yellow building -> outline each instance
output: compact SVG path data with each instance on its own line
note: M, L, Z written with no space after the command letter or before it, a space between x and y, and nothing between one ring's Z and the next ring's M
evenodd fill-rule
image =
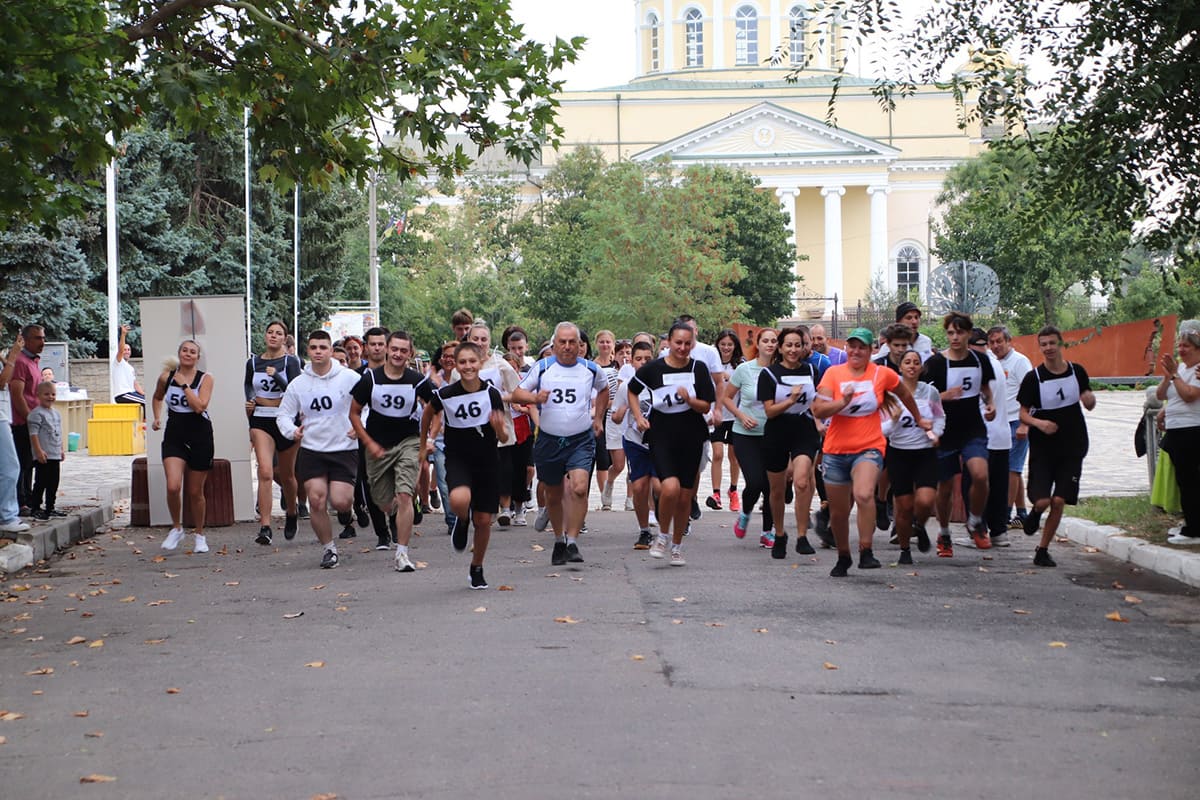
M842 55L825 46L816 31L811 3L778 0L636 0L637 74L626 84L601 89L560 94L563 149L543 153L545 169L576 146L597 146L609 160L667 158L677 164L721 165L750 171L778 198L798 253L810 259L797 264L797 311L829 311L835 294L842 309L865 297L873 277L891 290L917 288L923 295L930 268L930 216L947 170L982 149L982 135L958 129L959 109L952 94L929 85L898 101L894 111L886 111L871 92L872 81L846 75L837 98L835 127L825 122L834 74L831 67ZM800 66L799 81L788 84L784 76Z

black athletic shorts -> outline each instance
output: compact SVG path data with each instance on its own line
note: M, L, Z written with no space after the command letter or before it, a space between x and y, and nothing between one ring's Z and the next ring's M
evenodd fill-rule
M291 448L296 444L294 441L283 436L279 430L276 417L251 416L249 419L249 428L252 430L260 430L266 432L272 437L277 452L283 452Z
M607 442L606 435L602 435L594 438L596 443L594 466L595 470L609 470L612 466L612 461L611 456L607 448Z
M324 478L329 482L339 482L354 485L357 477L359 460L357 448L350 450L327 452L316 451L301 446L298 454L295 472L301 487L306 481L316 478Z
M499 506L500 491L498 454L492 449L489 457L486 451L464 455L447 452L445 456L445 478L448 489L452 492L456 487L467 486L471 491L471 508L476 511L495 514Z
M893 495L898 496L913 495L918 488L936 488L939 481L939 460L936 448L902 449L889 446L885 453L885 464Z
M1078 500L1083 459L1086 454L1073 450L1064 451L1051 446L1038 447L1031 444L1027 488L1029 499L1034 502L1041 499L1060 496L1068 505L1076 505Z
M211 471L214 455L214 440L211 420L196 414L169 416L161 446L161 459L176 458L184 460L188 469L195 471Z
M663 436L650 443L650 456L654 470L654 474L660 481L675 477L684 489L695 488L697 476L703 456L704 440L697 438Z
M784 472L795 457L806 456L815 460L821 441L812 418L807 415L788 415L784 414L768 420L764 430L762 447L764 466L767 472Z
M713 429L709 435L709 441L712 443L732 444L732 434L733 420L729 419L722 422Z

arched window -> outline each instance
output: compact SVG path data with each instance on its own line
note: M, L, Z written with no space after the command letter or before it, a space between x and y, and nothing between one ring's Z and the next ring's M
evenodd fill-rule
M685 14L685 38L686 68L698 68L704 66L704 48L702 12L696 8L691 8Z
M654 72L660 69L660 48L659 37L660 33L659 22L659 18L655 13L651 12L647 18L647 26L649 29L649 71Z
M791 67L802 67L805 62L806 54L805 41L807 33L807 9L802 5L794 5L789 12L789 58Z
M897 293L907 297L920 294L922 266L924 255L916 245L907 244L900 247L896 252L895 262L896 284Z
M754 65L758 63L758 36L757 13L752 6L740 6L735 13L735 64L740 65Z

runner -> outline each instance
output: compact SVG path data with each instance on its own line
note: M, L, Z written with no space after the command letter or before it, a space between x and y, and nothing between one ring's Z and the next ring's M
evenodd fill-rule
M741 502L738 492L739 463L732 447L732 433L734 419L722 416L722 421L714 424L709 438L712 452L711 471L712 495L705 500L710 509L720 510L722 506L720 489L723 463L728 452L730 478L728 492L729 511L736 513L740 511ZM719 332L714 344L719 353L724 382L726 386L735 369L745 360L740 343L735 332L729 328ZM723 391L718 397L724 397L727 392Z
M629 472L627 476L630 497L639 529L634 550L648 550L653 542L653 537L650 531L651 492L658 489L649 447L644 442L642 432L634 423L633 415L629 413L630 396L626 386L636 371L652 361L654 349L650 341L640 341L632 345L631 363L622 367L621 375L626 375L626 369L631 371L622 381L622 389L615 398L611 422L621 428L624 449ZM643 390L638 396L638 401L643 417L650 412L651 400L649 390Z
M767 419L762 402L758 400L758 384L760 373L773 362L778 344L778 334L773 328L761 328L755 337L756 355L754 360L741 362L733 373L725 390L724 405L734 418L731 433L732 443L745 483L741 507L733 527L734 534L739 539L745 536L755 504L762 498L762 532L759 545L773 544L774 528L771 507L767 494L768 480L764 458L764 433Z
M911 328L903 323L893 323L885 328L882 334L884 344L879 354L872 361L901 374L900 366L902 355L911 349L911 343L914 335ZM876 492L876 528L881 531L887 531L891 526L891 522L888 499L890 490L889 470L882 470L880 474L879 482ZM892 543L898 543L897 535L894 530L891 539Z
M432 452L425 455L425 460L433 466L437 490L440 496L444 520L447 527L446 534L452 535L457 519L450 508L448 497L448 487L446 483L444 441L443 434L439 431L433 441L434 445ZM452 383L455 366L454 353L459 341L446 341L433 356L428 371L428 377L435 389Z
M499 469L498 477L499 497L498 521L500 528L507 529L512 521L510 506L512 500L514 479L516 472L514 457L517 440L515 435L511 404L512 391L520 384L520 377L513 367L500 354L491 352L490 331L484 322L475 322L468 331L468 340L476 345L482 355L483 362L479 370L479 378L500 392L504 405L505 421L505 436L501 438L497 448ZM497 508L487 509L491 514L497 514Z
M920 308L913 302L904 302L897 306L895 314L896 322L908 325L913 333L912 348L921 354L924 363L936 352L932 340L926 335L919 331L922 314Z
M194 553L205 553L209 550L204 532L206 504L203 489L213 461L214 444L212 423L207 411L213 388L213 378L197 368L201 347L193 340L187 339L178 346L176 364L169 364L158 378L152 401L153 429L160 430L163 405L167 406L167 420L161 447L162 463L166 481L167 506L172 520L172 528L162 543L162 550L175 550L185 536L182 520L182 494L186 495L195 533Z
M650 549L651 557L661 559L667 556L667 539L671 537L670 566L686 565L681 543L689 522L707 431L705 416L715 400L713 381L705 365L690 357L695 341L693 325L681 320L676 322L668 332L668 355L642 366L628 385L628 401L635 423L649 444L650 454L661 488L659 503L660 533ZM651 411L649 417L643 414L638 399L644 389L651 394Z
M763 442L763 458L770 488L771 515L774 522L773 559L785 559L787 554L786 511L786 485L790 471L795 501L796 549L797 554L810 555L816 553L806 537L814 488L813 463L820 445L820 431L810 411L817 383L815 368L804 360L809 344L808 328L800 327L782 329L779 334L779 346L773 364L762 370L758 377L757 399L762 402L766 418Z
M419 435L422 403L429 403L433 393L432 382L408 365L413 354L412 338L404 331L391 332L386 341L387 355L385 365L366 370L352 391L350 422L365 453L365 466L373 505L390 520L397 542L395 561L395 571L407 573L415 570L408 552L414 521L413 500L422 460ZM392 535L386 526L383 535L377 535L377 550L390 550ZM369 409L365 425L362 419L364 407Z
M455 367L460 379L434 392L421 422L421 449L425 454L433 451L429 437L430 429L444 428L447 482L449 489L448 502L457 518L452 537L452 547L459 553L467 549L469 523L474 526L474 540L469 571L470 589L483 590L489 588L483 573L483 564L490 538L493 509L498 507L499 497L497 442L507 438L511 419L507 418L500 392L479 377L485 355L479 345L464 341L455 348Z
M846 351L842 349L829 344L826 331L823 325L818 323L811 326L810 331L813 351L826 357L829 361L831 366L845 363L847 359Z
M682 314L677 317L675 321L687 325L693 333L694 343L690 356L705 365L709 373L714 386L715 398L723 395L726 375L722 368L720 354L716 347L700 341L698 323L692 315ZM723 422L723 412L721 406L711 408L709 424L714 426ZM706 437L698 470L703 470L710 459L711 445ZM690 520L699 520L703 515L694 492L691 501ZM665 356L669 349L669 333L662 343L659 354L660 358ZM698 471L694 485L699 485L700 476Z
M451 325L454 334L454 338L458 341L465 341L471 327L475 321L473 313L469 310L465 308L460 308L452 314Z
M615 448L609 441L608 422L620 382L618 376L620 365L615 358L616 337L610 330L601 330L596 335L597 354L595 360L597 364L603 371L608 382L609 404L605 422L605 430L597 440L596 449L596 480L601 499L601 511L612 511L613 484L624 468L624 454L620 442L619 431Z
M969 497L963 497L968 512L967 531L976 548L983 550L990 549L991 543L983 520L988 492L988 456L986 420L995 419L991 385L996 376L989 360L970 350L967 344L974 326L970 316L951 311L942 320L949 342L948 350L926 359L922 380L932 384L939 390L946 416L946 426L939 445L939 482L936 514L940 528L937 544L938 557L953 557L953 544L950 536L949 523L954 481L964 468L969 472L972 483ZM979 397L984 399L982 414Z
M281 401L276 421L283 436L299 443L296 470L297 479L302 484L310 506L310 525L324 549L320 567L327 569L338 567L339 558L327 506L331 505L336 512L349 512L352 505L358 463L357 444L349 417L352 400L351 392L360 379L356 372L333 361L331 337L325 330L316 330L309 334L307 345L308 364L297 378L290 383Z
M294 538L298 526L297 485L294 468L297 452L292 441L281 435L277 423L280 402L289 383L300 375L301 365L297 357L287 354L285 347L287 329L282 321L269 322L264 334L265 348L261 355L248 358L245 369L244 386L251 444L255 454L258 478L257 505L260 527L255 543L266 546L272 545L271 513L274 505L273 483L278 482L282 489L285 514L284 538L289 541Z
M1027 428L1020 422L1020 405L1016 397L1025 375L1032 370L1032 364L1026 356L1013 348L1011 335L1006 326L998 325L987 330L989 347L1000 363L1005 379L1005 405L1011 440L1008 469L1008 500L1006 513L1010 517L1009 527L1022 527L1027 514L1023 478L1024 467L1028 450Z
M988 456L988 491L984 519L993 547L1008 547L1007 531L1010 519L1008 497L1008 470L1012 436L1008 420L1007 393L1003 367L988 347L987 332L975 327L969 340L971 350L990 361L995 377L991 385L995 413L992 418L986 421ZM964 476L964 496L968 495L969 477Z
M513 394L514 403L538 405L540 430L534 446L533 457L540 486L544 487L548 518L556 537L551 564L580 563L584 560L578 548L577 538L586 515L590 470L593 463L596 438L601 433L608 402L608 384L603 371L592 362L579 358L581 343L579 328L572 322L559 322L554 331L552 356L542 359L534 365ZM597 393L594 407L591 400L593 392Z
M874 491L883 462L884 439L879 411L884 406L885 394L891 391L908 410L920 429L929 430L933 424L922 416L910 391L901 384L898 374L869 362L874 335L867 328L855 328L847 336L847 363L829 368L820 381L811 411L816 419L830 419L823 445L823 473L829 496L830 522L838 551L838 561L830 573L831 577L845 577L853 562L849 547L849 516L852 499L856 506L861 570L878 568L882 565L873 555L872 540L875 523Z

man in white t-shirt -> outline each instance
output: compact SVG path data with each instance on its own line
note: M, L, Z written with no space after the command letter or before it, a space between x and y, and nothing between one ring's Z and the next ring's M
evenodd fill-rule
M113 380L113 403L136 403L145 404L145 396L143 388L137 378L135 369L130 362L131 349L126 340L131 327L127 324L121 324L119 341L115 351L112 376Z
M1027 427L1020 423L1020 406L1017 400L1017 393L1024 378L1033 368L1030 360L1012 346L1012 337L1006 326L998 325L987 330L988 346L1002 368L1005 379L1007 418L1011 433L1012 444L1009 455L1008 507L1015 507L1014 523L1023 524L1027 516L1025 493L1022 479L1028 448Z
M988 348L987 334L981 328L974 328L968 340L969 348L990 361L995 377L991 383L991 392L995 413L992 419L985 419L987 434L989 487L984 517L993 547L1007 547L1008 513L1008 464L1012 442L1011 431L1008 421L1008 403L1001 363ZM980 405L982 412L986 404L981 396Z

